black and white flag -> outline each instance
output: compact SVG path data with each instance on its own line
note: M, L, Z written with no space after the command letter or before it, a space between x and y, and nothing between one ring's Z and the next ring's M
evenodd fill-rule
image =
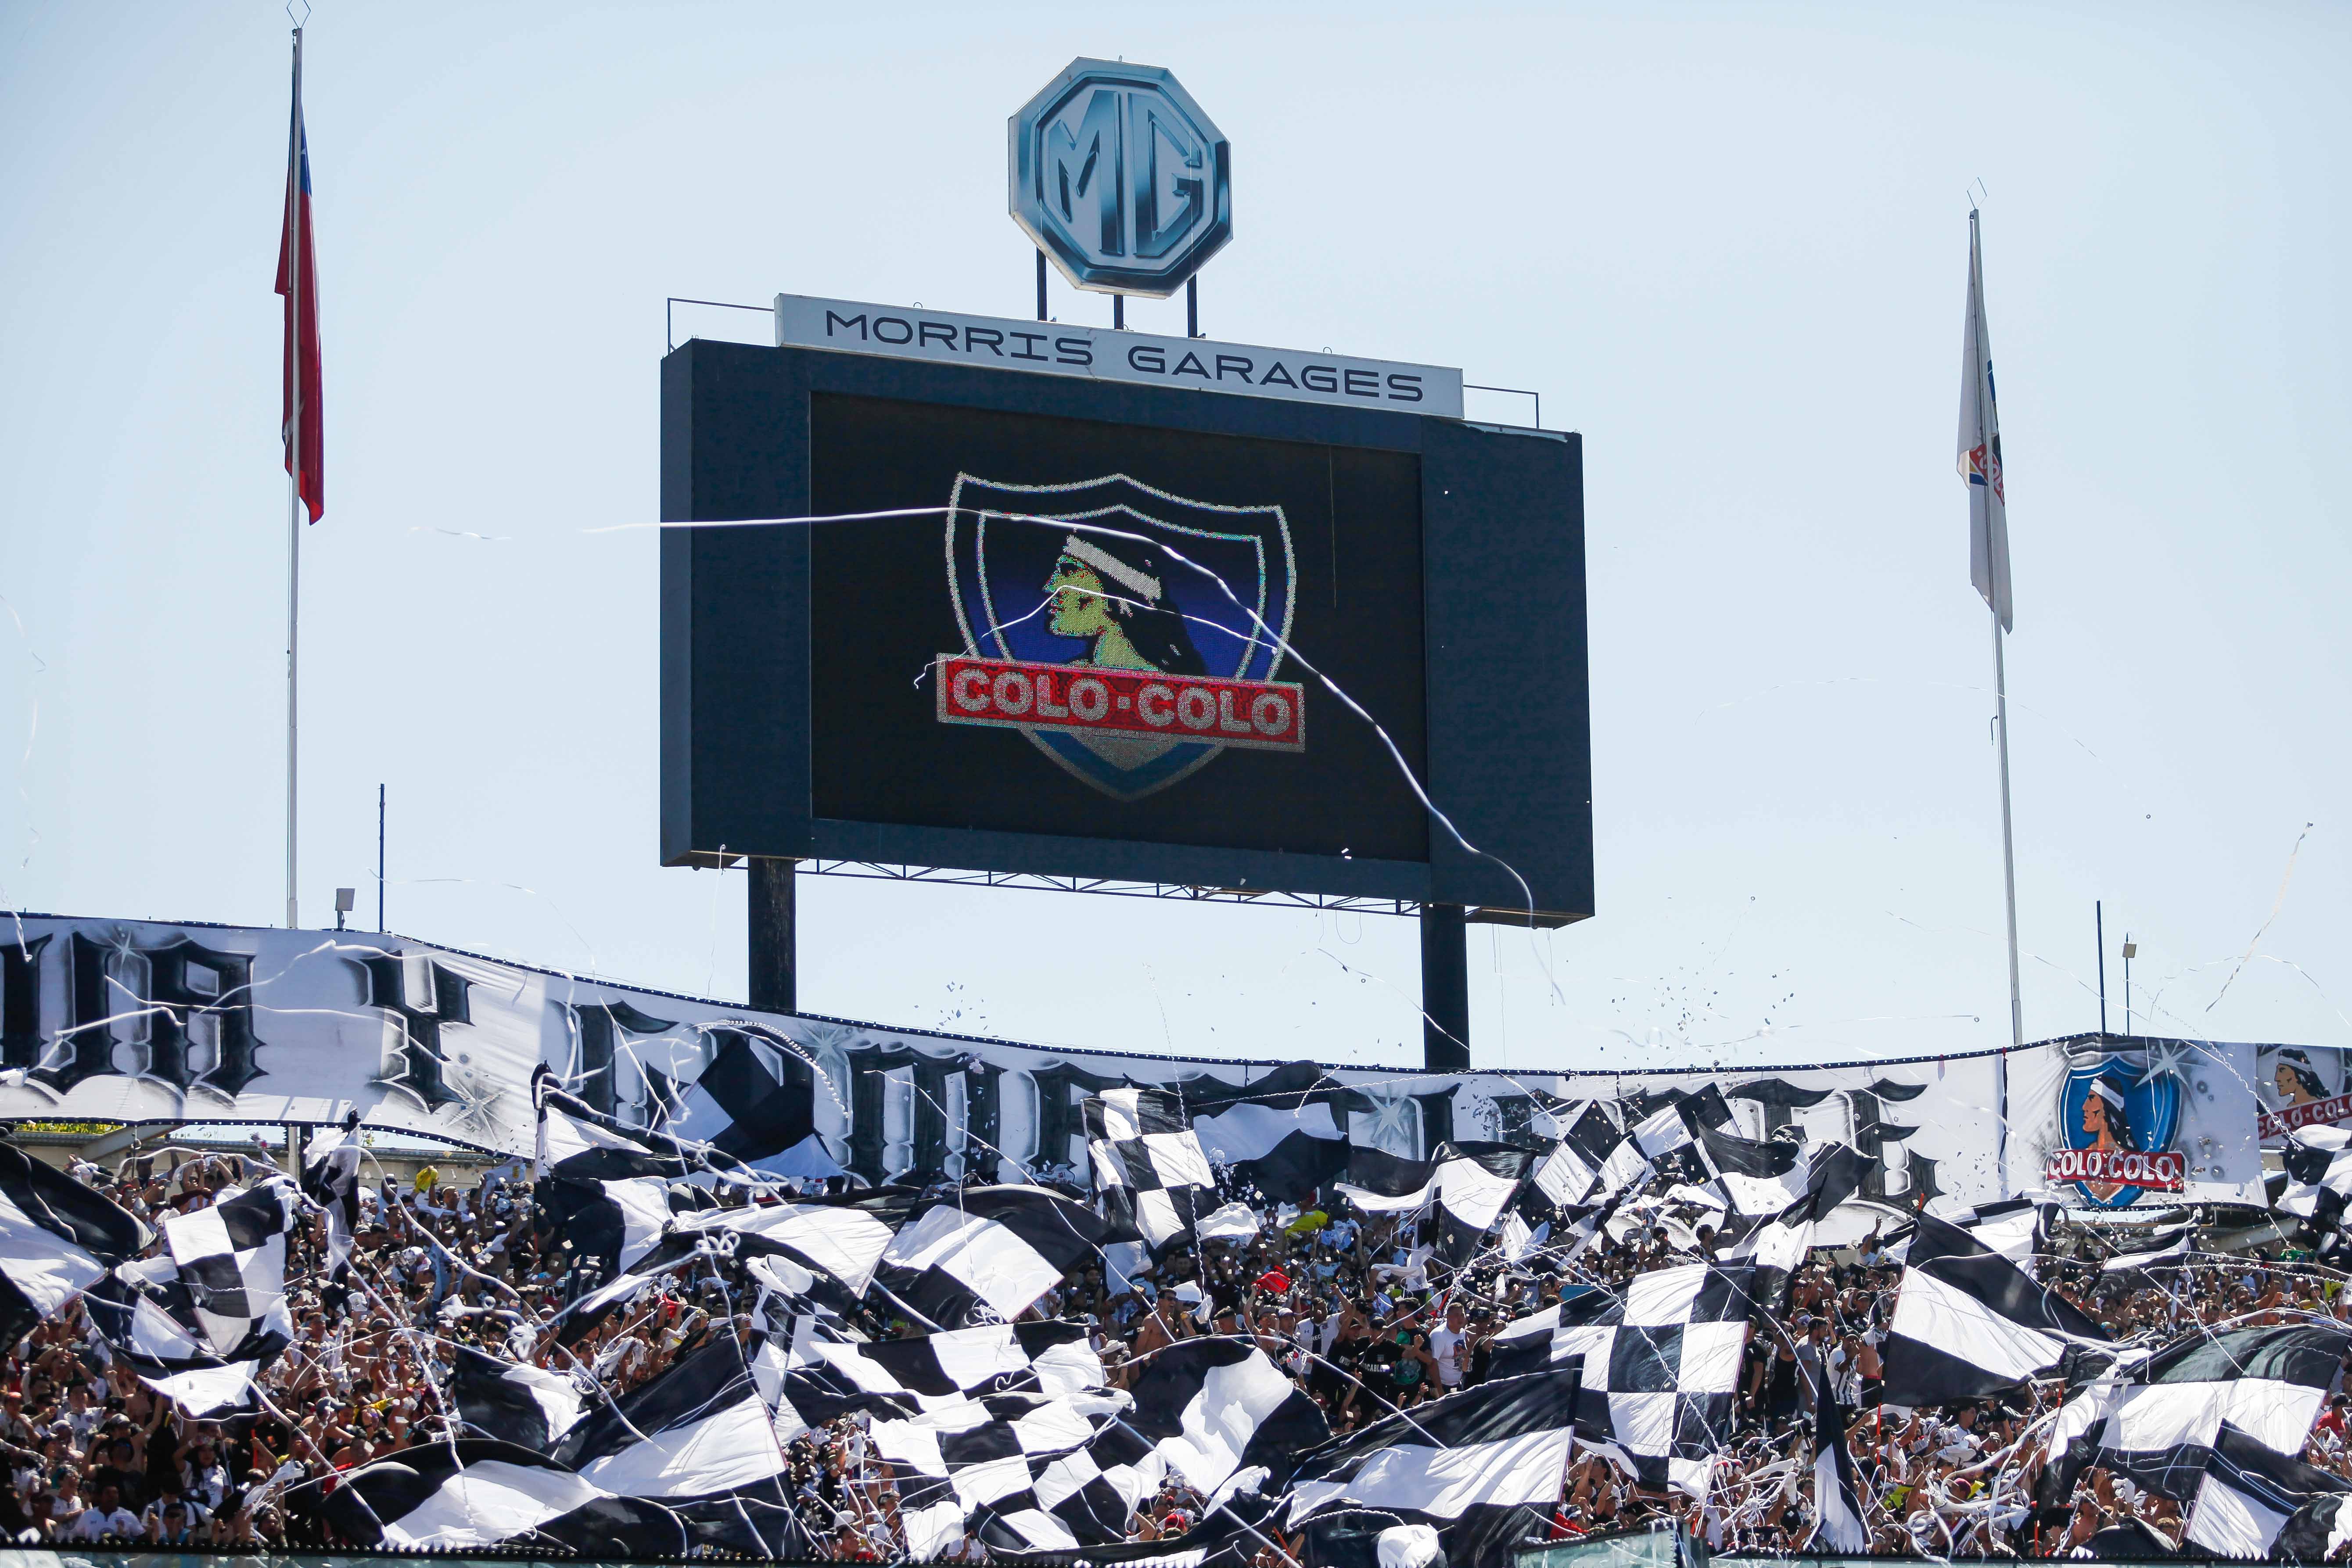
M984 1394L1021 1394L1064 1398L1101 1389L1106 1374L1083 1324L1057 1321L1026 1321L977 1327L872 1343L804 1337L794 1342L795 1359L820 1363L839 1373L851 1387L872 1395L903 1396L909 1406L919 1408Z
M1295 1528L1311 1518L1354 1512L1391 1523L1433 1526L1443 1540L1448 1568L1507 1568L1519 1542L1559 1500L1580 1403L1579 1371L1571 1366L1534 1375L1488 1382L1380 1420L1303 1455L1290 1485L1288 1523Z
M1689 1134L1699 1148L1736 1214L1752 1217L1774 1216L1807 1196L1811 1163L1805 1145L1790 1142L1749 1140L1728 1131L1734 1118L1718 1087L1712 1083L1683 1100L1678 1108Z
M1267 1517L1275 1504L1251 1496L1213 1510L1182 1536L1148 1541L1127 1541L1124 1530L1097 1542L1079 1537L1084 1552L1080 1560L1093 1568L1249 1568L1274 1536ZM1023 1526L1051 1544L1032 1544L1032 1535L1006 1528L1004 1520L984 1521L980 1534L990 1562L1013 1568L1074 1568L1069 1553L1075 1549L1053 1531L1054 1520L1040 1521L1024 1518Z
M909 1205L902 1199L886 1195L838 1203L778 1203L701 1211L673 1221L679 1237L709 1242L737 1257L781 1257L837 1282L853 1298L866 1294Z
M790 1285L762 1267L762 1284L791 1298L784 1309L787 1316L813 1305L838 1315L849 1313L872 1285L879 1262L910 1206L902 1191L886 1191L824 1202L772 1203L669 1214L657 1241L625 1269L568 1306L558 1316L557 1343L574 1345L615 1308L635 1299L663 1275L729 1257L748 1267L765 1259L797 1271Z
M1035 1463L1022 1508L998 1507L993 1516L1028 1549L1066 1549L1071 1543L1091 1546L1123 1542L1135 1510L1172 1474L1213 1501L1250 1481L1270 1496L1287 1479L1299 1454L1329 1437L1320 1408L1246 1339L1199 1338L1164 1348L1142 1361L1130 1407L1111 1415L1086 1447Z
M461 1345L455 1347L456 1363L448 1388L451 1399L468 1435L501 1440L544 1452L582 1420L585 1403L577 1384L570 1378L535 1366L501 1360Z
M1565 1129L1556 1145L1539 1160L1528 1176L1528 1203L1542 1207L1538 1218L1551 1218L1586 1202L1601 1181L1601 1172L1621 1137L1615 1124L1596 1100L1586 1100L1572 1117L1553 1119Z
M2336 1508L2352 1489L2352 1481L2303 1462L2225 1424L2218 1430L2205 1470L2188 1506L2183 1544L2236 1559L2270 1557L2288 1522L2324 1500L2335 1500Z
M1657 1170L1688 1169L1696 1179L1704 1175L1696 1169L1694 1120L1685 1114L1684 1104L1694 1096L1670 1090L1662 1096L1640 1095L1618 1101L1627 1130L1603 1162L1593 1197L1606 1199L1641 1185ZM1730 1117L1719 1096L1702 1108L1701 1116L1721 1118L1711 1125L1727 1125Z
M2315 1497L2303 1503L2283 1526L2273 1543L2273 1553L2284 1562L2320 1563L2335 1559L2344 1546L2352 1542L2352 1509L2345 1505L2352 1500L2352 1494L2336 1493Z
M1510 1326L1493 1343L1490 1375L1505 1377L1548 1368L1580 1372L1577 1428L1588 1442L1612 1446L1644 1487L1677 1487L1695 1497L1705 1497L1712 1457L1729 1442L1742 1358L1754 1310L1752 1265L1693 1263L1635 1276L1622 1295L1599 1291Z
M162 1221L164 1244L187 1290L195 1321L212 1352L225 1360L240 1361L273 1353L291 1339L291 1322L285 1305L286 1238L299 1202L293 1182L276 1176L247 1191L226 1188L211 1205Z
M1896 1303L1881 1352L1885 1371L1884 1398L1886 1404L1917 1407L1987 1396L2032 1379L2057 1374L2084 1352L2112 1352L2115 1346L2099 1325L2078 1309L2022 1273L2014 1263L1951 1224L1922 1215L1911 1240Z
M996 1321L1012 1321L1082 1262L1097 1258L1110 1228L1090 1207L1038 1186L1008 1185L961 1189L916 1206L885 1251L876 1276L879 1289L937 1329L953 1329Z
M550 1234L571 1244L574 1258L601 1260L604 1279L625 1273L661 1242L672 1223L669 1182L689 1173L691 1163L675 1140L626 1129L555 1087L543 1066L532 1081L540 1115L534 1196Z
M61 1310L66 1301L98 1282L110 1267L136 1258L152 1237L142 1221L99 1193L8 1144L0 1143L0 1350L13 1348L33 1327Z
M2352 1199L2352 1131L2339 1126L2298 1129L2288 1131L2281 1152L2288 1184L2273 1207L2306 1221L2315 1235L2325 1239L2342 1228L2347 1199Z
M770 1543L725 1507L698 1511L614 1496L550 1457L513 1445L482 1438L415 1446L344 1474L333 1492L304 1496L346 1541L398 1551L455 1551L510 1543L541 1545L590 1556L666 1555L715 1547L765 1554L782 1550L786 1538L780 1529Z
M1189 1124L1182 1100L1174 1092L1127 1088L1111 1089L1085 1100L1082 1107L1096 1187L1107 1218L1118 1232L1131 1229L1157 1253L1191 1237L1200 1216L1215 1205L1215 1180L1202 1146Z
M1442 1143L1429 1161L1406 1161L1376 1150L1360 1148L1351 1152L1350 1180L1336 1184L1353 1205L1368 1213L1411 1213L1436 1203L1445 1226L1444 1252L1449 1260L1459 1265L1475 1247L1478 1239L1497 1224L1519 1189L1521 1179L1537 1157L1533 1151L1512 1145L1487 1142Z
M747 1346L723 1331L643 1386L588 1412L551 1450L551 1458L598 1490L620 1498L657 1502L705 1531L711 1544L749 1540L760 1545L734 1547L776 1555L791 1531L785 1444L811 1425L784 1395L788 1359L778 1346L756 1334Z
M1730 1258L1749 1261L1756 1269L1750 1295L1762 1311L1780 1314L1787 1308L1791 1279L1813 1246L1817 1226L1860 1190L1863 1174L1870 1161L1848 1144L1832 1143L1813 1150L1804 1166L1804 1192L1776 1215L1749 1230L1727 1254Z
M1286 1063L1243 1086L1229 1086L1207 1078L1185 1081L1182 1092L1194 1134L1212 1164L1230 1167L1235 1182L1245 1183L1274 1202L1304 1205L1346 1169L1349 1148L1348 1115L1350 1110L1369 1110L1370 1101L1360 1092L1344 1088L1313 1062Z
M872 1431L876 1452L921 1479L901 1481L902 1515L911 1555L926 1558L961 1532L971 1517L982 1511L1013 1523L1024 1540L1055 1544L1067 1535L1057 1524L1045 1523L1045 1505L1034 1484L1046 1461L1088 1446L1100 1426L1129 1401L1126 1394L1096 1394L1057 1398L1031 1394L998 1394L941 1402L909 1417L874 1421Z
M302 1189L305 1195L320 1205L325 1215L328 1232L328 1268L331 1279L350 1264L360 1217L361 1167L362 1152L359 1131L360 1115L354 1110L341 1127L316 1137L302 1153Z
M1236 1473L1263 1467L1277 1487L1289 1474L1297 1454L1328 1438L1328 1426L1319 1406L1247 1338L1203 1337L1181 1342L1146 1357L1131 1387L1136 1407L1120 1419L1137 1434L1152 1441L1156 1454L1192 1488L1213 1499Z
M1820 1373L1807 1373L1815 1378L1813 1396L1815 1454L1813 1471L1817 1531L1812 1543L1813 1551L1859 1554L1868 1552L1872 1536L1865 1520L1854 1465L1846 1446L1845 1415Z
M254 1376L284 1347L285 1340L273 1335L250 1336L239 1348L245 1358L233 1361L215 1353L197 1321L193 1296L171 1258L167 1256L118 1266L83 1295L84 1310L111 1358L179 1405L185 1415L200 1419L251 1405Z
M2021 1265L2037 1255L2049 1253L2055 1225L2063 1207L2046 1199L2017 1198L1978 1206L1941 1217L1967 1232L1982 1245Z
M2103 1261L2101 1268L2105 1273L2184 1267L2195 1249L2194 1223L2186 1221L2178 1225L2153 1227L2147 1232L2116 1244L2116 1255Z
M2305 1323L2189 1333L2150 1357L2128 1384L2096 1384L2071 1400L2058 1421L2053 1452L2075 1430L2088 1434L2095 1463L2160 1495L2187 1503L2200 1487L2225 1426L2284 1457L2300 1454L2352 1342L2352 1326ZM1891 1397L1894 1362L1887 1361Z

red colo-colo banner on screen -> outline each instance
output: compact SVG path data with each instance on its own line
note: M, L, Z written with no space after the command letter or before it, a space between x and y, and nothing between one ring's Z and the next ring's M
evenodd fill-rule
M2094 1148L2066 1148L2048 1154L2043 1176L2047 1184L2087 1183L2104 1185L2129 1186L2155 1192L2181 1192L2185 1185L2185 1156L2178 1151L2104 1150Z
M941 655L934 665L937 716L941 722L1027 729L1038 728L1207 741L1223 746L1301 752L1304 749L1304 688L1297 683L1260 681Z
M2342 1094L2323 1100L2287 1106L2276 1111L2263 1111L2260 1117L2259 1136L2266 1140L2281 1138L2290 1131L2315 1125L2330 1125L2352 1119L2352 1094Z

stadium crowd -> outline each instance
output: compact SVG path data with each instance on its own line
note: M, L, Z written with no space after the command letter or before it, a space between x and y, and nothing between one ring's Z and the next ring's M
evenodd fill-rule
M368 1184L351 1285L324 1287L325 1223L314 1215L299 1226L287 1264L294 1343L261 1377L258 1413L192 1420L108 1355L78 1304L37 1328L8 1354L0 1390L0 1443L15 1483L0 1500L0 1529L17 1543L124 1542L157 1547L313 1550L338 1544L301 1496L358 1466L448 1438L455 1424L445 1393L458 1346L574 1373L613 1394L640 1386L713 1335L752 1333L754 1297L742 1273L723 1262L672 1278L566 1348L542 1327L598 1279L598 1264L537 1223L526 1172L518 1165L456 1192L433 1173ZM1854 1246L1814 1252L1792 1278L1787 1311L1748 1336L1737 1427L1723 1445L1706 1500L1641 1488L1604 1453L1580 1444L1546 1536L1561 1541L1679 1522L1719 1552L1789 1553L1807 1543L1816 1517L1813 1401L1823 1394L1840 1405L1875 1552L1930 1556L2063 1556L2129 1521L2177 1543L2180 1506L2095 1468L2062 1496L2049 1483L2041 1433L2064 1390L2054 1379L1991 1400L1925 1410L1885 1405L1879 1353L1904 1271L1877 1232ZM1126 1279L1105 1259L1069 1274L1031 1313L1085 1324L1113 1387L1127 1387L1156 1351L1197 1335L1248 1336L1318 1404L1336 1436L1486 1378L1495 1335L1511 1321L1677 1263L1715 1249L1706 1211L1661 1209L1573 1248L1533 1249L1507 1267L1489 1249L1460 1274L1445 1269L1412 1219L1360 1215L1337 1199L1321 1207L1260 1206L1258 1234L1164 1258L1149 1279ZM2150 1342L2199 1324L2352 1314L2336 1275L2285 1255L2211 1260L2159 1274L2101 1270L2101 1244L2082 1234L2034 1262L2041 1278L2120 1339ZM904 1560L894 1468L873 1453L863 1416L843 1417L792 1441L794 1505L838 1561ZM74 1173L143 1219L192 1211L276 1168L258 1152L150 1156L110 1171L84 1163ZM1171 1481L1134 1519L1139 1542L1182 1537L1208 1500ZM2334 1394L2307 1442L2306 1462L2350 1477L2345 1395ZM1294 1568L1304 1542L1274 1531L1258 1556L1262 1568ZM877 1337L915 1331L886 1310L863 1326ZM969 1535L947 1557L988 1555Z

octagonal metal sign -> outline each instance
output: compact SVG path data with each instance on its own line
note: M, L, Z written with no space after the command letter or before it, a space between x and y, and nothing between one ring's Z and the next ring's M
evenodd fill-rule
M1163 298L1182 286L1231 237L1230 143L1171 73L1162 68L1079 58L1010 119L1010 208L1013 217L1076 288Z

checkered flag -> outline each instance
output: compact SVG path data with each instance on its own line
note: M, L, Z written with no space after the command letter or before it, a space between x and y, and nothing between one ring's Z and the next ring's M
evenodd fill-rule
M206 1418L225 1410L251 1405L253 1377L271 1363L288 1342L288 1336L266 1327L243 1337L236 1361L214 1353L198 1321L193 1295L170 1256L120 1265L81 1296L85 1311L115 1363L127 1367L151 1387L173 1400L191 1418Z
M1110 1228L1096 1211L1045 1188L1022 1185L956 1189L915 1205L882 1253L873 1279L890 1303L944 1331L1015 1320L1073 1268L1099 1258Z
M1674 1486L1704 1500L1713 1455L1727 1446L1734 1423L1734 1405L1752 1306L1753 1265L1696 1263L1639 1275L1621 1296L1594 1294L1559 1309L1541 1363L1505 1354L1507 1338L1497 1338L1495 1375L1570 1366L1581 1369L1576 1426L1581 1439L1612 1448L1645 1488ZM1511 1348L1544 1342L1534 1334L1507 1334Z
M360 1115L355 1110L348 1114L341 1127L313 1141L303 1155L303 1192L325 1210L328 1231L328 1261L331 1278L337 1277L350 1267L359 1219L360 1169L363 1152L360 1138Z
M276 1176L247 1192L230 1188L212 1206L163 1220L164 1241L193 1305L194 1320L215 1354L238 1360L249 1336L282 1331L291 1338L285 1305L286 1237L299 1201L293 1182Z
M1125 1394L1097 1393L1071 1397L1009 1394L940 1402L906 1419L877 1419L871 1428L876 1453L909 1471L898 1483L909 1556L926 1561L962 1533L967 1519L981 1512L1045 1529L1047 1540L1070 1537L1056 1525L1041 1525L1048 1518L1035 1483L1050 1461L1089 1445L1103 1422L1130 1402Z
M1049 1397L1080 1394L1103 1387L1106 1374L1083 1323L1054 1321L1027 1321L982 1326L903 1339L864 1343L827 1337L815 1331L794 1336L794 1363L828 1366L855 1391L917 1408L929 1408L981 1395L1023 1394Z
M1191 1237L1203 1207L1214 1207L1214 1177L1177 1094L1129 1088L1110 1090L1082 1103L1091 1159L1104 1216L1116 1224L1126 1220L1156 1254Z

